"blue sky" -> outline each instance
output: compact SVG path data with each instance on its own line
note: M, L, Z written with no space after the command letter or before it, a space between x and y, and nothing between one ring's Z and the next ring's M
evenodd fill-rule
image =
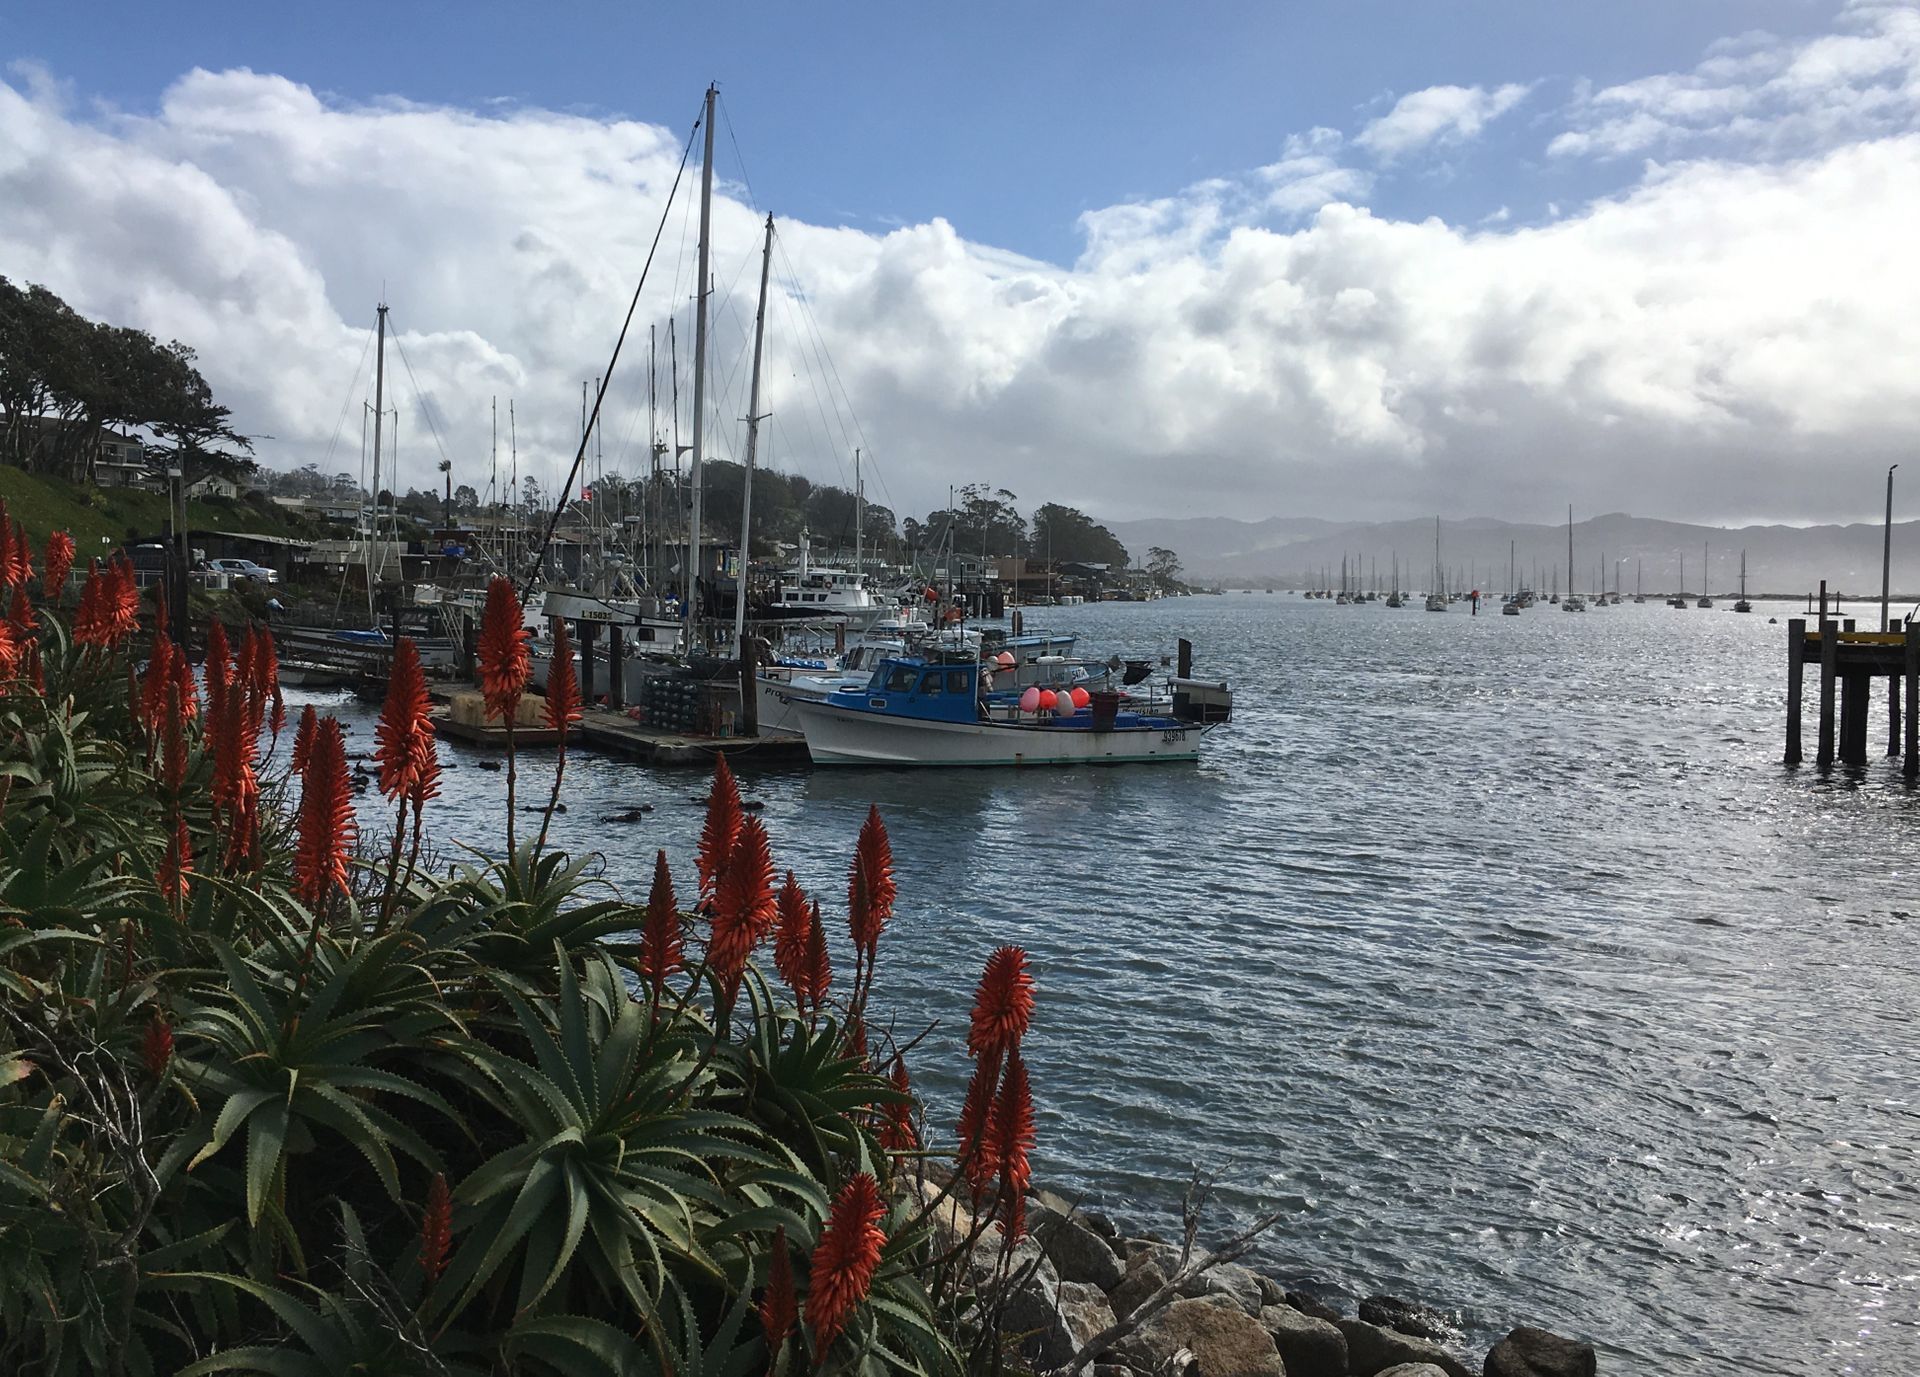
M1920 429L1920 0L1611 0L1607 4L1345 1L1265 5L1079 4L638 6L73 4L0 9L0 275L50 286L82 311L185 341L271 465L351 460L373 299L387 292L404 360L402 466L439 457L404 447L429 428L463 477L488 463L492 403L514 401L527 466L563 472L577 436L579 383L602 367L707 80L725 93L714 254L724 297L752 274L762 211L778 216L781 246L769 324L769 463L840 482L858 444L882 501L924 514L956 483L980 481L1119 518L1149 515L1499 516L1552 520L1566 505L1696 519L1809 521L1874 517L1877 479ZM727 296L715 326L714 452L737 453L747 312ZM691 239L677 232L641 305L646 325L686 314ZM622 465L646 451L644 380L626 369L610 398Z
M39 58L86 94L148 108L175 77L194 66L272 72L354 101L386 96L480 108L498 101L626 115L684 130L707 80L719 81L761 203L812 222L877 226L947 217L965 237L1065 264L1080 253L1079 214L1273 162L1289 135L1319 126L1353 132L1402 93L1441 84L1541 83L1543 101L1561 100L1580 78L1600 86L1691 65L1714 40L1759 28L1790 38L1828 28L1836 6L1811 0L1610 0L1594 5L1535 0L1318 0L1314 3L828 3L528 6L524 4L250 3L16 5L0 24L8 56ZM1546 165L1528 119L1503 125L1444 169L1416 168L1380 180L1372 202L1381 213L1472 222L1506 205L1521 219L1622 185L1635 166Z

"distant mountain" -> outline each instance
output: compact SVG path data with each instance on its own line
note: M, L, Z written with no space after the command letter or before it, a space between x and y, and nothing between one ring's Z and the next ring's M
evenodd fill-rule
M1716 597L1737 591L1742 550L1746 553L1750 593L1802 596L1826 578L1831 588L1856 597L1879 594L1883 529L1879 524L1724 528L1613 514L1577 521L1574 527L1574 585L1589 593L1602 578L1631 596L1638 581L1648 594L1702 590L1703 546L1707 548L1707 585ZM1435 527L1432 518L1386 523L1336 522L1313 518L1272 518L1251 522L1218 517L1105 522L1140 564L1154 544L1176 551L1189 578L1296 588L1338 586L1344 557L1351 581L1362 587L1388 587L1397 560L1401 588L1427 589L1433 582ZM1518 582L1545 591L1567 589L1567 527L1511 523L1484 517L1440 522L1440 558L1447 587L1503 593L1508 585L1510 548ZM1893 588L1920 597L1920 520L1893 527Z

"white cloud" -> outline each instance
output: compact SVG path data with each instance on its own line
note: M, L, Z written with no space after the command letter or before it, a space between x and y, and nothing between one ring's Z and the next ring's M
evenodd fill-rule
M1845 474L1888 462L1920 426L1920 264L1906 247L1920 212L1920 135L1896 132L1761 166L1708 158L1653 167L1628 191L1534 225L1393 220L1365 209L1367 177L1343 165L1340 135L1318 130L1290 142L1271 166L1086 216L1087 251L1067 268L966 241L943 219L880 233L784 221L767 337L771 461L839 482L852 444L866 445L897 508L924 513L957 481L977 479L1118 518L1164 512L1390 514L1432 509L1530 517L1564 503L1710 517L1729 506L1796 519L1852 514ZM347 106L268 74L191 72L150 115L76 114L53 83L0 84L0 273L46 284L84 311L194 343L210 380L274 462L356 467L366 331L384 283L405 352L462 479L486 484L489 398L515 400L522 467L551 484L577 439L580 381L600 371L679 159L685 132L537 110L472 111L389 102ZM716 424L725 454L745 410L743 352L758 243L758 213L731 193L716 196ZM611 403L607 460L638 472L644 447L646 325L679 310L684 364L692 234L677 208ZM400 484L428 484L436 458L407 368L390 359L389 384L401 395ZM819 400L841 384L860 413L857 433ZM830 377L811 358L815 329L835 360Z
M1690 72L1660 74L1580 94L1571 113L1573 126L1550 141L1549 152L1554 156L1611 158L1713 151L1747 157L1796 157L1911 128L1920 112L1920 11L1911 4L1856 0L1841 15L1842 31L1793 41L1755 32L1718 45Z
M1447 148L1460 146L1478 137L1488 123L1513 108L1527 95L1527 86L1509 83L1490 90L1478 86L1466 87L1447 85L1431 87L1402 96L1387 114L1369 123L1353 142L1386 163L1431 147Z

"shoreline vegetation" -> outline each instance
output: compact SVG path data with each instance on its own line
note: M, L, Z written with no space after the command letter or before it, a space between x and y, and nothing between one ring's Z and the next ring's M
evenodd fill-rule
M124 557L75 572L73 541L57 531L39 551L0 507L0 1237L0 1371L25 1374L493 1374L1122 1372L1416 1377L1594 1373L1591 1347L1518 1329L1475 1370L1449 1350L1441 1317L1379 1297L1343 1318L1238 1263L1273 1218L1204 1249L1196 1188L1179 1243L1132 1237L1033 1184L1034 1096L1022 1050L1038 991L1019 947L984 952L965 1043L973 1074L956 1127L931 1122L908 1074L920 1038L897 1041L884 1010L884 938L895 904L892 849L876 809L853 845L844 906L779 875L768 835L718 763L693 869L676 874L661 851L645 901L629 901L545 842L562 777L517 832L511 742L502 835L449 858L425 841L440 771L417 654L401 640L377 732L374 781L393 822L361 832L340 722L283 703L270 629L209 627L203 665L150 616ZM487 707L511 726L530 666L511 585L494 581L478 652ZM563 761L579 689L558 670L543 703Z

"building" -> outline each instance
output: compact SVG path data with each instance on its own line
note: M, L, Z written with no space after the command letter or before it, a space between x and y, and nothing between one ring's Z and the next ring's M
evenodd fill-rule
M202 500L210 498L237 500L242 494L242 486L232 479L216 474L208 474L188 485L185 490L185 496L190 500Z

